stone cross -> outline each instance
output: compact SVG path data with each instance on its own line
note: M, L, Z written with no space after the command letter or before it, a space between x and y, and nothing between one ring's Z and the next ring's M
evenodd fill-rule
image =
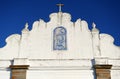
M61 9L61 8L64 4L56 4L59 8L59 12L63 11Z

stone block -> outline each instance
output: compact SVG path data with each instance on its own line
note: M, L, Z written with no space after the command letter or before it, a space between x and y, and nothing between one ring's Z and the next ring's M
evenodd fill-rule
M12 65L10 66L11 70L11 75L12 73L11 79L26 79L26 70L28 69L29 65Z

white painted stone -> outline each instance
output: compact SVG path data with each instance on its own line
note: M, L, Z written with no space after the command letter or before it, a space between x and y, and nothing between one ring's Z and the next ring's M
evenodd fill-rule
M82 71L76 70L54 70L56 71L51 70L39 71L33 71L29 70L28 72L27 70L27 79L31 79L36 78L34 79L39 79L39 76L41 76L41 79L49 79L47 78L52 79L84 79L82 78L87 79L94 79L93 72L92 70L80 70Z
M120 70L111 70L111 79L120 79L120 75L118 74L120 74Z
M2 69L3 70L8 68L6 67L8 67L14 62L11 60L6 60L0 59L0 71Z
M95 64L109 64L108 60L110 60L106 57L96 57L95 60Z
M120 47L114 45L113 42L114 44L114 39L111 35L105 34L100 34L100 40L101 38L100 43L101 56L103 57L116 58L120 58Z
M14 62L13 65L28 65L28 59L26 58L14 58Z
M7 70L7 71L2 70L2 72L0 69L0 79L10 79L10 71Z

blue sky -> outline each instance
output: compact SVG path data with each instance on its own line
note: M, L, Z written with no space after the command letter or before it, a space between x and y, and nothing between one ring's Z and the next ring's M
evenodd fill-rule
M63 3L64 5L62 9L63 12L67 12L71 14L72 16L72 20L73 22L80 18L87 21L89 25L90 30L91 28L92 22L95 22L97 26L97 27L100 31L100 33L106 33L112 35L115 39L115 44L120 46L120 0L0 0L0 47L3 47L5 44L5 40L9 35L14 34L21 34L21 30L23 29L26 22L30 23L29 24L29 29L31 29L33 22L40 19L40 18L45 20L46 22L49 21L49 14L53 13L54 12L58 12L58 7L55 5L58 3Z

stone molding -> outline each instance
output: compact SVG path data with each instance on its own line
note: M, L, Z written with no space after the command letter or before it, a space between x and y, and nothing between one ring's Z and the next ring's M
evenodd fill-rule
M29 65L10 65L10 68L13 69L28 69Z
M112 65L94 65L94 68L97 69L111 69L112 67Z

